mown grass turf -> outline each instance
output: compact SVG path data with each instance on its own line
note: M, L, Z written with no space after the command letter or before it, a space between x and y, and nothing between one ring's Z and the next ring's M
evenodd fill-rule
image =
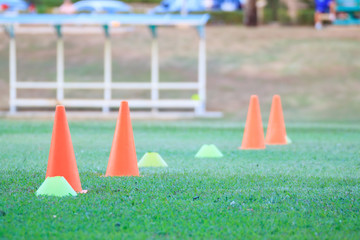
M96 122L92 121L70 121L70 128L83 188L90 191L74 198L36 197L34 193L44 180L53 122L4 121L0 120L0 238L8 239L17 238L35 239L44 238L79 239L97 238L108 239L180 238L228 239L261 238L273 239L284 238L302 239L306 238L360 239L360 151L359 147L360 127L356 125L336 124L288 125L288 134L293 141L292 145L268 147L265 151L241 151L236 149L241 143L243 129L240 124L216 121L150 122L135 121L133 125L138 159L147 151L158 151L169 165L167 169L140 169L141 177L102 178L106 168L115 125L115 121ZM224 154L223 159L194 159L197 150L203 143L215 143Z

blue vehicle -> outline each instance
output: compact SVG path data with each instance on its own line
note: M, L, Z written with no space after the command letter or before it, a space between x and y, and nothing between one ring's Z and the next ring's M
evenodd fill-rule
M163 0L160 5L151 10L152 13L158 13L175 12L179 12L182 10L183 6L183 0ZM196 12L205 11L206 9L205 5L203 0L186 0L186 11L189 12Z
M160 5L151 10L150 13L157 13L176 12L180 12L184 6L184 1L185 1L185 7L187 12L193 12L210 11L214 10L215 11L235 11L241 8L241 4L242 0L163 0Z
M74 6L77 12L92 12L90 13L99 12L113 13L122 12L131 12L132 10L130 6L120 1L112 0L85 0L74 3Z
M244 1L242 0L213 0L217 2L217 4L214 8L215 10L228 11L234 11L238 10L242 8L242 3L244 3Z
M29 5L26 1L22 0L0 0L0 6L3 6L5 11L14 12L27 11L29 7Z
M210 0L212 3L212 10L223 11L234 11L238 10L242 8L242 3L244 3L244 0Z
M339 13L343 13L347 17L334 20L334 24L339 25L360 25L360 0L337 0L336 3L336 11Z

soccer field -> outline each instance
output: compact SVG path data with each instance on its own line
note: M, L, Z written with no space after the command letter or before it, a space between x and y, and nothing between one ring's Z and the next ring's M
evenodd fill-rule
M266 150L244 151L236 149L241 145L243 128L240 122L203 120L171 122L147 121L132 121L138 160L147 151L158 151L169 166L168 168L140 168L140 177L103 177L106 169L115 127L115 121L69 121L71 134L83 189L88 189L88 194L80 194L76 197L36 197L35 192L44 180L45 176L52 131L52 121L20 121L0 120L0 239L22 238L31 239L48 238L75 239L102 238L137 239L175 239L201 238L206 239L286 238L295 239L360 239L360 148L360 128L358 124L322 123L287 124L287 133L294 143L284 146L270 146ZM216 144L225 157L217 159L194 159L195 154L202 144Z

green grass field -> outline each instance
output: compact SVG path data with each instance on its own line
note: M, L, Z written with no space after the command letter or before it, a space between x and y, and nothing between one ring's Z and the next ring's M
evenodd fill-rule
M241 151L236 149L241 144L243 128L239 122L215 121L147 122L134 120L133 124L138 160L147 151L158 151L169 165L167 169L140 169L141 177L118 177L110 178L100 177L105 173L116 121L70 121L70 128L83 188L90 191L86 194L67 198L36 197L35 192L44 180L52 130L52 122L0 120L0 239L21 238L25 239L54 238L68 239L111 238L126 239L195 239L260 239L360 239L360 151L359 147L360 126L355 124L288 124L288 135L293 141L292 145L268 147L265 151ZM220 159L193 159L196 152L203 143L215 143L225 156Z

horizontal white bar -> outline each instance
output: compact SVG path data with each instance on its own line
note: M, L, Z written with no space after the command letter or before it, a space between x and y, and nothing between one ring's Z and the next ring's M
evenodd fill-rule
M175 89L173 90L180 89L198 89L199 85L198 83L186 82L188 83L167 83L163 82L158 84L159 85L159 89Z
M57 82L16 82L16 88L21 89L53 89L57 88ZM66 82L62 85L66 89L104 89L106 85L102 82L91 82L93 83L87 82L82 83L80 82L74 82L70 83ZM170 83L162 82L158 84L158 89L164 90L165 89L173 90L190 89L198 89L199 85L198 83L189 82L181 83ZM113 82L109 85L111 89L151 89L151 83L138 82L132 83L127 82L121 83Z
M57 88L57 82L17 82L16 84L16 88L21 89L53 89ZM104 83L100 82L98 83L63 83L63 87L65 88L72 89L99 89L97 88L103 89L104 87Z
M93 83L70 83L66 82L68 83L64 83L64 88L67 89L102 89L104 88L104 84L103 82Z
M57 88L57 83L55 82L16 82L16 83L15 87L19 89L52 89Z
M224 115L220 112L204 112L199 115L191 111L192 112L178 111L180 112L174 111L159 112L143 111L134 111L130 114L132 119L159 119L174 120L192 118L198 117L205 118L220 118ZM27 119L46 119L53 118L53 111L23 111L12 114L8 112L0 111L0 117L5 117L13 119L20 119L22 120ZM67 111L67 119L102 119L100 120L109 119L116 119L119 114L115 111L104 114L100 114L96 111Z
M113 107L119 107L122 100L111 100L107 101L102 99L92 100L88 100L72 99L64 100L60 102L56 100L50 99L18 99L14 100L14 105L21 107L48 107L55 106L59 104L65 105L67 107L75 107L94 108L106 106ZM157 101L147 100L128 100L130 107L135 108L146 108L157 107L162 108L160 107L167 108L193 108L197 107L200 103L199 101L189 100L183 100L179 99L179 100L162 99Z
M159 82L161 83L157 83L158 87L158 89L172 89L176 90L187 89L197 89L199 85L197 84L199 83L183 83L185 82L179 83L173 83ZM115 82L111 83L111 88L114 89L151 89L151 83L139 83L141 82L133 83L113 83Z
M151 84L149 83L140 82L134 83L117 83L112 82L111 84L111 88L114 89L149 89L151 88Z
M61 30L63 34L74 34L78 35L89 34L101 34L104 32L102 28L97 26L93 27L94 26L63 26ZM40 34L44 34L48 33L49 34L53 34L54 32L54 27L52 26L29 26L23 25L21 26L16 26L15 30L17 34L33 34L31 35ZM123 33L132 32L134 31L134 27L118 27L114 28L111 28L111 35L119 33ZM0 27L0 32L4 31Z

